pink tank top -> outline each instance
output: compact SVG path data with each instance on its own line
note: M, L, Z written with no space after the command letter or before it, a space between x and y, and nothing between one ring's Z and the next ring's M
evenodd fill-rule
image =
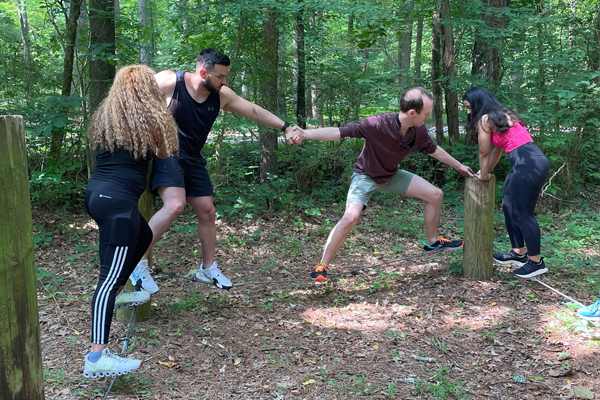
M516 120L511 128L510 128L505 132L500 134L498 133L492 132L491 141L494 146L503 148L507 154L508 153L517 148L525 144L533 141L530 135L526 129Z

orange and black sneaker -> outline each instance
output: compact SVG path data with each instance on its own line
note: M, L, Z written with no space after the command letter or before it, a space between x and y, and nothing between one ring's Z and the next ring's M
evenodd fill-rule
M457 250L463 247L464 241L462 240L452 240L446 239L442 236L439 236L437 240L433 244L429 244L424 240L424 253L427 254L433 253L441 251L452 251Z
M322 263L320 263L313 267L311 274L311 279L315 282L325 282L327 281L327 277L328 269L326 265Z

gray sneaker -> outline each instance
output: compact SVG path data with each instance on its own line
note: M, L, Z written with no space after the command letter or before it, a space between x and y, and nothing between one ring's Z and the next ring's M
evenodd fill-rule
M214 285L220 288L228 290L232 288L232 282L228 278L224 276L218 268L215 260L210 268L204 269L202 263L200 266L198 271L195 276L198 280L202 282L210 285Z
M92 378L96 378L108 376L122 375L135 370L141 366L142 362L141 360L137 360L121 357L109 352L108 348L105 348L102 352L100 359L97 362L93 363L88 360L88 355L85 359L85 365L83 373L85 377Z

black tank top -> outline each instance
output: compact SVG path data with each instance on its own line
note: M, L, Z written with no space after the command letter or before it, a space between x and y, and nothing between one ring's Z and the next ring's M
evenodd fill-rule
M101 190L139 199L146 187L149 162L154 157L150 156L136 161L129 152L123 149L118 149L112 153L105 149L98 148L95 167L88 185L88 190L98 191Z
M219 92L210 92L208 98L202 103L196 102L190 95L186 87L184 78L185 70L176 72L177 80L171 101L168 107L174 117L178 127L179 147L180 155L185 155L193 157L198 157L206 141L213 124L217 117L220 110L220 99Z

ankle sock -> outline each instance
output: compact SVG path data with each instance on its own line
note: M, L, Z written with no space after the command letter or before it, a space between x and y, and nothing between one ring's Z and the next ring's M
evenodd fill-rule
M88 361L92 362L90 363L95 363L100 359L102 355L102 351L99 351L95 352L90 352L87 357Z

